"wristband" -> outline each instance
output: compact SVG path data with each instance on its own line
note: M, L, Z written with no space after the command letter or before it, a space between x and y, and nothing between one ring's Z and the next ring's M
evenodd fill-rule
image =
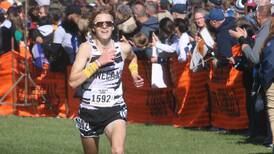
M248 40L243 36L242 36L238 38L238 41L240 45L247 44L248 44Z
M92 76L99 68L99 64L101 63L97 62L97 60L91 63L83 70L83 74L88 78L90 78L90 76Z
M138 64L136 63L130 63L128 68L129 68L130 71L132 75L138 74Z

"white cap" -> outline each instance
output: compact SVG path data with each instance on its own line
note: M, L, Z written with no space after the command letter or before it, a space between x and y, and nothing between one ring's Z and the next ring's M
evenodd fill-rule
M45 5L49 6L50 4L50 0L35 0L39 6L45 6Z

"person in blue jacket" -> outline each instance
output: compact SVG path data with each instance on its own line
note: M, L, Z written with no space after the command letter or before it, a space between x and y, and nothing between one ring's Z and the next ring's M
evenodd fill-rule
M266 101L266 105L269 119L272 135L273 137L274 133L274 86L273 82L274 76L274 60L273 62L274 56L274 17L272 17L270 26L268 38L266 39L264 47L261 54L261 60L259 73L259 77L260 83L265 93ZM272 136L272 144L274 143L274 139ZM274 152L273 150L272 154Z
M235 62L232 56L232 47L237 44L237 39L236 39L229 35L229 30L235 28L235 18L231 17L227 17L225 18L223 10L219 8L214 8L212 9L211 9L207 18L210 24L214 30L214 32L216 39L216 49L217 57L218 61L216 65L219 66L224 66L231 62L232 63L234 64Z

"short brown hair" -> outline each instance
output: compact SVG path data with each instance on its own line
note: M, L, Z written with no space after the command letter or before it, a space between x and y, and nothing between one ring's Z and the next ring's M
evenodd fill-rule
M144 48L148 46L149 42L149 40L147 36L142 32L138 32L140 33L135 34L132 39L136 46L140 48Z
M98 14L110 14L112 17L114 22L114 16L112 8L108 6L99 6L95 8L92 10L92 11L91 15L89 19L89 27L92 28L94 27L94 23L93 23L95 19Z

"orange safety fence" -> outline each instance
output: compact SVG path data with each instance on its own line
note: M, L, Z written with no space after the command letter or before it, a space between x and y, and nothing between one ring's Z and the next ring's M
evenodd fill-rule
M14 91L10 92L7 98L3 101L4 105L0 105L0 114L5 115L14 114L20 116L48 116L71 117L75 117L79 103L78 99L75 99L73 96L74 91L68 86L67 81L67 74L69 74L69 71L60 73L54 72L50 72L48 67L45 65L44 69L39 69L33 66L29 58L28 62L30 74L30 78L25 74L25 70L24 57L21 49L21 53L15 52L9 52L0 56L0 67L2 68L0 72L1 77L0 83L1 87L0 94L0 98L14 85L16 81L19 81L20 77L23 77L21 81L15 87ZM27 84L28 93L27 95L24 88ZM12 72L14 72L14 82L12 79ZM15 99L12 99L14 93L16 94ZM25 77L27 79L27 83L25 81ZM24 102L26 98L27 102ZM43 96L45 99L44 101Z
M4 54L0 56L0 96L4 96L13 83L12 74L15 70L11 69L12 67L12 63L15 62L12 57L11 51L6 54ZM4 103L7 105L0 105L0 115L9 115L14 113L14 107L12 104L14 101L13 93L7 93L7 97L1 102L0 103Z
M150 87L151 79L151 63L145 60L138 60L139 72L145 81L144 87L138 88L134 87L131 76L127 68L128 64L126 63L122 78L124 91L124 97L128 107L128 122L163 124L170 124L179 127L203 127L212 124L218 127L232 129L241 129L247 127L247 118L245 104L245 91L238 76L233 81L226 85L215 81L216 77L213 72L212 81L209 82L209 71L205 70L193 73L189 69L189 62L183 64L178 62L175 56L169 64L165 64L165 73L169 74L169 79L168 88L155 89ZM62 73L50 72L47 66L42 69L35 68L29 58L28 62L32 79L36 85L28 84L28 94L24 93L25 85L24 80L16 86L16 96L12 96L13 92L9 94L5 101L22 105L26 96L30 106L0 105L0 115L7 115L14 114L20 116L36 116L34 117L48 116L72 118L77 115L79 104L79 99L74 97L75 91L68 85L67 81L70 71L70 66L67 71ZM22 74L19 73L25 71L23 54L20 55L16 52L9 52L0 56L0 99ZM210 96L212 103L210 104L208 100L208 94L210 90ZM15 75L15 80L12 79L12 71ZM211 111L211 120L208 112ZM209 91L206 83L209 83ZM239 77L242 73L237 72ZM42 96L46 98L45 102ZM221 74L219 71L217 74Z
M209 117L208 100L208 88L207 84L209 80L209 71L205 69L200 70L196 72L192 72L189 67L190 63L190 59L186 62L182 63L178 63L177 59L173 59L172 64L172 70L171 74L173 75L175 88L174 87L177 104L177 111L173 121L175 127L205 127L210 125Z
M158 89L154 88L150 88L151 78L151 63L145 60L138 60L138 64L139 74L143 77L145 82L143 87L139 88L136 88L133 83L131 76L128 69L126 68L128 65L126 64L123 75L124 97L128 107L128 122L143 123L166 124L172 124L172 120L174 116L175 99L173 93L172 88L160 88Z
M211 112L211 122L214 127L229 129L244 129L248 127L248 120L246 108L246 96L245 89L243 83L243 73L237 70L231 66L220 68L212 68L212 74L211 79L209 83L210 95L211 102L210 106ZM235 56L240 54L240 46L234 46L232 50L233 55Z

